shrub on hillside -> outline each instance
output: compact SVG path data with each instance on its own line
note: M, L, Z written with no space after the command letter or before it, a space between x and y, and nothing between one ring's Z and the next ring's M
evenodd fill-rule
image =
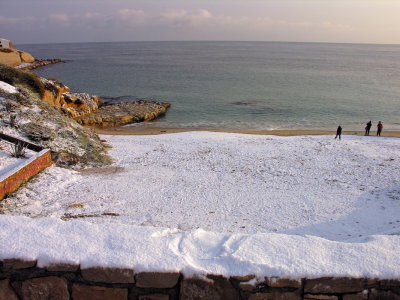
M14 52L10 49L8 48L0 48L0 52L5 53L9 53Z
M26 85L30 89L41 97L44 95L45 89L44 85L36 74L32 72L20 70L15 68L0 64L0 80L10 84L14 86L19 85Z

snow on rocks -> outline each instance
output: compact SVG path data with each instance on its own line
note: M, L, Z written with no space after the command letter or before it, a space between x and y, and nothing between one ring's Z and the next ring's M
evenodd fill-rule
M0 81L0 89L8 93L14 93L12 94L18 93L18 90L13 86L3 81Z
M28 63L24 62L26 63L21 63L21 64L15 67L15 68L20 69L28 68L29 67L33 65L33 63Z

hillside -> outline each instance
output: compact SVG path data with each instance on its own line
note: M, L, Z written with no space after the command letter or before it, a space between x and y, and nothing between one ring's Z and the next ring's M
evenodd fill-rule
M72 105L68 108L63 108L51 105L63 89L61 84L40 78L33 73L19 70L0 64L0 130L4 133L22 137L52 150L54 154L54 159L57 164L63 166L100 166L112 162L107 153L107 147L91 129L84 128L67 115L73 112L76 107ZM65 92L70 89L64 88Z

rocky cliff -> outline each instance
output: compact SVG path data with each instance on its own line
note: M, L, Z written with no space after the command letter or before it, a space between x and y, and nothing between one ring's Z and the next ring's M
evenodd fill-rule
M86 93L72 93L69 88L57 80L51 79L40 78L41 82L43 83L44 91L41 99L50 105L61 109L61 111L69 117L74 118L90 114L98 110L100 102L101 102L99 97L94 95L90 95Z

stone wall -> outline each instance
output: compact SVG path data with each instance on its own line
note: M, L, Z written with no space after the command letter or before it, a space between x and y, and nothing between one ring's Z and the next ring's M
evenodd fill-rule
M51 151L48 149L46 149L41 151L37 154L29 159L24 163L15 168L0 176L0 200L2 200L6 195L15 191L24 183L37 174L52 164Z
M213 274L203 278L185 278L181 273L163 273L141 272L137 273L132 269L100 268L82 268L78 265L60 264L42 268L37 267L35 261L23 261L15 259L6 259L0 262L0 300L29 299L63 299L84 300L111 299L120 300L172 300L181 299L200 300L204 299L219 300L295 300L300 299L319 300L329 300L400 299L400 280L385 280L362 278L336 278L328 277L312 279L288 279L272 277L258 280L253 275L227 278Z

